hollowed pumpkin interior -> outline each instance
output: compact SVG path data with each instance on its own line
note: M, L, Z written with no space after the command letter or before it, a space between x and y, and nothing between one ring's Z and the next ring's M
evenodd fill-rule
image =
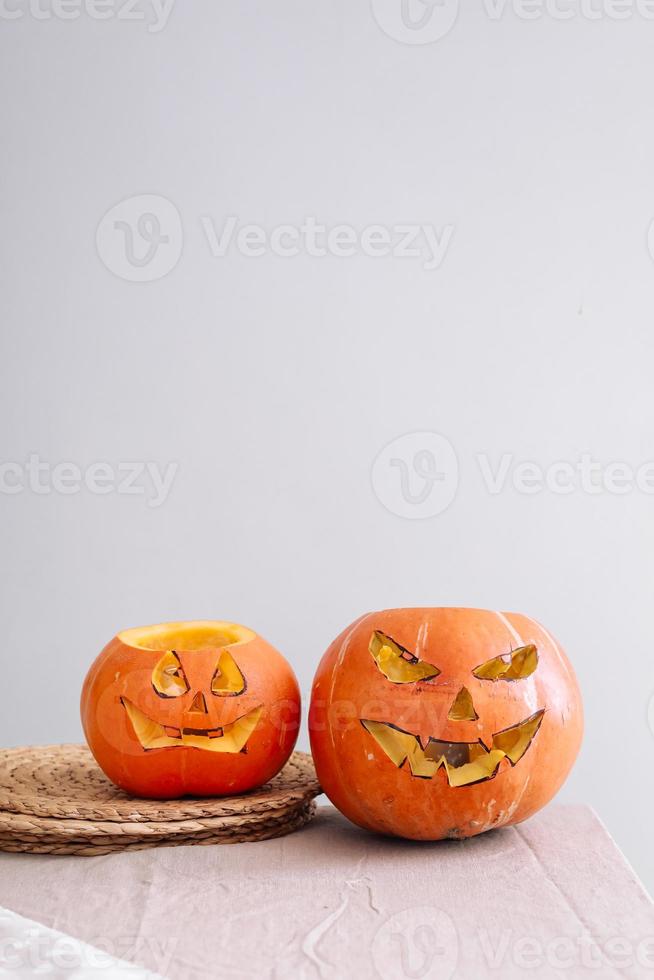
M369 650L379 669L390 682L400 684L406 684L433 679L441 673L437 667L429 663L422 661L392 639L379 631L374 631L369 642Z
M211 648L221 648L226 646L248 642L255 638L256 633L238 624L220 621L191 621L183 622L167 623L125 630L119 634L119 639L132 648L146 650L161 650L190 651Z
M508 655L494 658L476 668L473 673L478 679L494 681L499 680L510 681L528 678L538 667L538 653L535 645L530 644L514 650Z

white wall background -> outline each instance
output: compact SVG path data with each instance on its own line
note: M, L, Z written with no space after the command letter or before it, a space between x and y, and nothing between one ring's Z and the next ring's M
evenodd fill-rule
M460 604L523 611L543 621L570 652L585 693L588 738L562 798L593 804L649 886L654 887L651 835L653 738L647 711L654 684L651 619L654 560L653 496L642 491L588 493L518 492L510 474L501 493L488 493L477 459L576 463L582 453L635 468L654 458L652 386L654 267L646 239L654 211L654 130L651 125L654 25L635 4L620 21L608 2L594 21L572 0L559 1L574 17L525 20L510 5L494 20L479 1L466 3L450 33L430 44L408 44L383 32L365 1L252 0L245 4L179 0L163 30L151 32L151 3L139 0L142 20L117 19L123 0L109 6L110 18L38 19L25 0L7 0L0 23L2 294L2 463L2 519L3 702L0 743L79 741L78 694L86 667L118 628L166 619L225 616L253 626L286 653L308 692L315 663L334 634L363 611L390 606ZM300 225L308 215L330 226L424 224L455 229L441 268L427 271L419 258L247 255L212 256L201 220L209 215L219 233L229 215L269 231L281 224ZM442 433L458 456L458 489L448 509L425 520L409 520L383 507L370 480L373 461L388 442L416 430ZM117 202L143 194L161 195L179 211L182 233L160 212L168 238L155 261L179 260L169 274L150 282L131 282L108 270L95 245L102 216ZM148 461L180 467L163 505L151 508L145 494L62 492L35 492L20 470L32 453L49 464ZM99 244L106 262L127 270L120 228ZM376 483L394 510L413 513L394 483ZM375 0L380 19L399 24L399 0ZM433 485L432 510L457 479L448 467L445 481ZM409 441L397 450L411 468L417 446ZM122 215L134 224L139 201ZM413 471L412 494L425 486Z

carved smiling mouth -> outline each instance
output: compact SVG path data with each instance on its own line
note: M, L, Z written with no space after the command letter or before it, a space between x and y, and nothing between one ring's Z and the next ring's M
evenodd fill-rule
M264 706L258 706L226 726L212 729L165 726L151 719L126 698L122 697L121 701L125 708L136 736L144 750L179 747L184 746L217 753L237 753L245 750L247 741L256 727Z
M424 748L419 737L386 723L361 719L361 723L396 766L400 769L407 760L412 776L431 780L441 768L445 769L450 787L466 786L494 778L503 759L507 758L512 766L516 765L528 750L541 725L545 713L544 708L518 724L493 735L490 749L480 740L476 742L447 742L430 737Z

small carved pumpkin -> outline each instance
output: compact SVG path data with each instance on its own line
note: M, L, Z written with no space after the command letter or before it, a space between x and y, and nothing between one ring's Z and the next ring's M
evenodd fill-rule
M103 649L87 675L81 697L81 717L87 741L100 767L115 784L135 795L156 798L238 794L263 784L277 773L289 758L297 737L300 713L300 695L295 675L283 656L254 632L236 624L214 621L181 622L122 631Z
M414 839L464 838L524 820L552 799L568 775L580 747L583 725L581 698L574 672L562 648L544 628L524 615L467 609L400 609L366 615L342 633L327 650L315 676L309 720L312 750L319 780L330 799L353 822L376 831Z

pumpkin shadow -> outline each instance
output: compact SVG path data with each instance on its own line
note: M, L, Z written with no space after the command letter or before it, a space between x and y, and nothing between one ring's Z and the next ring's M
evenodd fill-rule
M485 862L505 855L513 846L514 827L494 828L471 838L428 841L407 839L364 829L351 822L331 805L319 805L314 820L297 832L313 848L319 847L321 852L332 860L336 857L359 860L364 853L374 854L375 858L380 860L397 858L422 860L436 854L443 859L451 857L458 860L464 855L477 861L482 855Z

